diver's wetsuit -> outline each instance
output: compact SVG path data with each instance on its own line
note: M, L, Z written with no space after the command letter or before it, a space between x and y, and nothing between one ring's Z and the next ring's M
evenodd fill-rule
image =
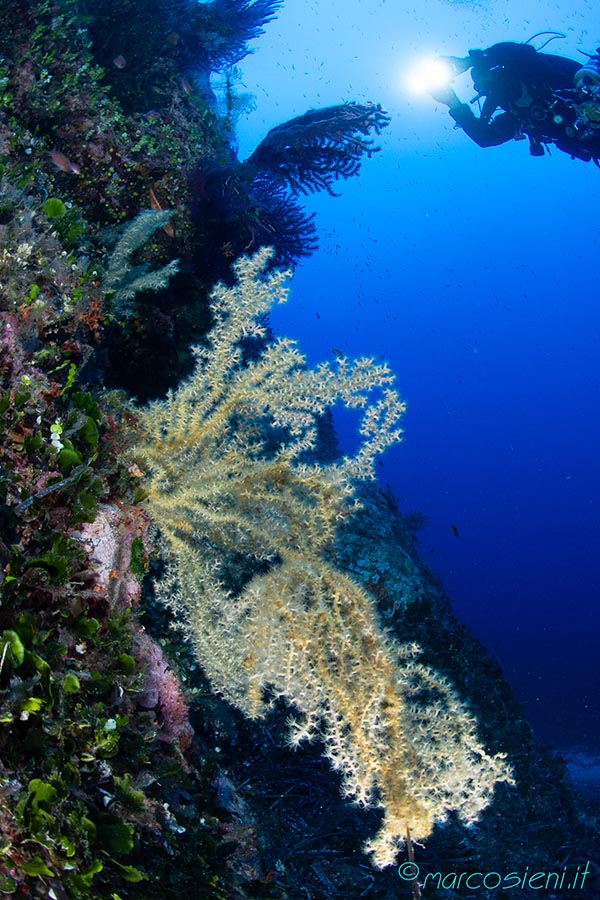
M538 52L531 45L505 42L481 51L469 51L473 61L472 76L475 88L486 97L480 117L476 117L468 104L462 104L449 108L450 115L472 140L481 147L497 146L520 135L529 137L531 154L544 155L543 144L553 144L559 149L583 160L597 159L600 155L600 135L585 140L568 131L576 117L573 102L569 102L569 95L575 93L574 76L581 66L578 62L567 58ZM497 109L503 109L501 113L494 115Z
M463 103L458 107L450 108L449 113L454 120L477 145L483 148L500 145L514 138L522 129L518 119L510 113L504 112L492 120L486 120L476 117L470 107Z

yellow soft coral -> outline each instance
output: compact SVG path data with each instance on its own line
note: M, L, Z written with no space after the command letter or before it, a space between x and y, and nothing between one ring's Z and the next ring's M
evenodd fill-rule
M266 346L258 358L244 365L241 340L265 335L260 317L286 297L286 272L266 272L268 249L236 263L237 286L217 286L212 296L215 324L206 347L198 350L196 371L176 392L142 410L136 458L145 470L149 510L162 531L173 562L161 594L181 619L213 687L250 717L263 716L276 698L282 697L297 710L290 722L290 745L318 736L332 765L342 773L344 795L362 805L380 805L385 813L379 833L366 847L379 867L390 865L407 833L421 839L453 809L469 824L490 801L495 783L511 776L502 756L489 757L477 739L476 724L447 681L416 661L419 649L397 645L381 628L372 599L360 586L334 567L327 556L337 527L356 505L353 483L372 476L376 456L401 436L398 421L405 407L392 387L393 376L387 367L370 359L345 360L308 369L294 342L282 338ZM304 457L315 441L317 416L338 402L363 409L360 431L364 440L355 455L328 465L308 464ZM252 575L247 559L263 561L264 573Z

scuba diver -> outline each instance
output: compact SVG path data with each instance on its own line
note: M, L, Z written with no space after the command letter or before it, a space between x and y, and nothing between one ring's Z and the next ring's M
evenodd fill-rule
M513 140L528 138L530 154L541 157L553 145L575 158L600 164L600 47L583 65L569 58L541 52L528 43L501 42L483 50L470 50L467 57L440 57L437 62L446 66L448 75L444 86L428 89L433 98L449 107L449 114L471 139L481 147L495 146ZM470 69L476 93L473 103L480 100L480 115L476 116L468 104L462 103L450 85L450 80Z

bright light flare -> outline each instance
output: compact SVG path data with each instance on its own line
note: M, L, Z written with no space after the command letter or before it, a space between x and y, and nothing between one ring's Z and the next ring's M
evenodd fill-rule
M424 94L450 85L456 73L450 64L446 61L438 57L423 60L415 66L411 73L406 77L406 87L413 93Z

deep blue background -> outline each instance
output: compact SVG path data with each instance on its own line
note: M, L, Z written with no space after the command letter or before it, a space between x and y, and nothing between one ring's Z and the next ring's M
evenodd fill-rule
M334 347L351 356L376 354L390 362L408 406L403 444L385 456L381 479L392 486L404 513L419 509L430 521L419 542L424 559L441 576L458 614L498 657L541 738L560 747L580 746L600 752L600 473L600 308L599 267L600 170L555 151L551 157L530 158L526 141L481 151L454 127L444 107L404 89L404 78L423 55L458 54L502 40L524 40L546 27L567 32L567 39L553 42L548 50L578 58L577 48L592 52L600 41L600 23L590 1L557 5L533 0L472 5L424 0L417 6L383 0L289 0L243 64L243 85L256 96L257 111L239 120L240 158L247 156L270 127L311 108L351 100L381 101L393 119L380 140L381 153L365 163L360 178L339 185L341 198L309 197L307 207L316 210L321 250L297 269L290 302L272 317L276 331L296 338L312 362L331 357ZM474 96L468 73L455 82L462 100Z

